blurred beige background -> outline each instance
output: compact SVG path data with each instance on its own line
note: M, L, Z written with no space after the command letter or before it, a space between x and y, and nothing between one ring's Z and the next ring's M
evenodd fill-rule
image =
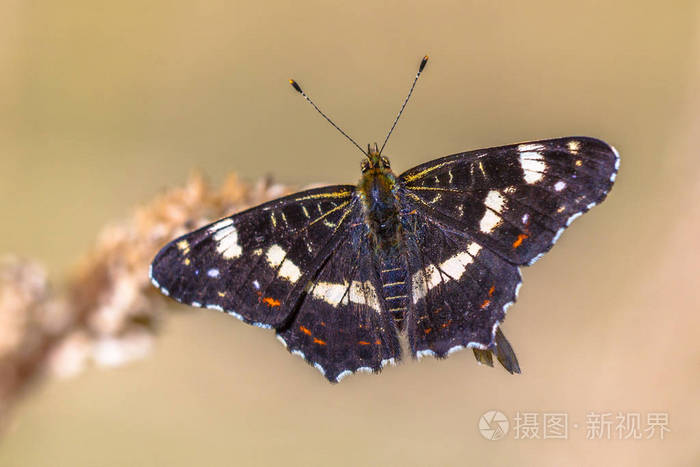
M474 148L576 134L600 137L618 147L622 157L621 173L608 201L577 221L548 256L524 272L525 285L503 328L519 356L523 375L478 366L468 351L442 361L407 362L378 376L354 376L333 387L302 360L287 353L269 333L216 313L175 307L150 357L115 370L91 370L72 379L40 385L19 403L0 441L0 466L243 465L699 465L700 363L698 285L700 200L700 12L696 1L471 2L344 2L28 1L4 0L0 12L0 253L18 253L46 263L57 283L93 241L99 229L199 169L216 183L232 170L249 180L268 174L285 183L348 183L359 179L359 154L291 90L286 80L293 75L328 114L361 144L382 140L410 84L420 57L427 52L432 58L403 119L386 150L397 172L434 157ZM480 415L495 408L512 419L519 412L563 412L569 415L569 440L484 439L477 428ZM663 440L586 440L586 413L668 413L670 431Z

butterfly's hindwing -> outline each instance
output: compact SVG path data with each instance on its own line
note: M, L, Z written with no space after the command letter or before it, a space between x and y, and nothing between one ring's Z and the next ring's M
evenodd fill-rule
M504 319L507 306L514 302L521 282L518 268L490 250L443 225L426 218L420 219L422 213L417 213L419 227L414 236L414 241L407 243L411 281L410 309L407 319L407 332L413 356L434 355L445 358L451 351L466 347L487 348L494 343L495 326Z
M223 219L174 240L161 250L152 263L151 276L153 282L167 295L186 304L225 311L249 323L264 327L279 327L294 309L310 276L320 267L343 235L350 218L358 214L359 210L352 186L333 186L298 193L262 205Z
M296 314L284 328L278 330L278 336L291 353L298 354L324 374L332 382L337 382L350 373L361 371L376 372L387 364L397 362L400 357L400 347L395 327L391 316L387 311L367 234L367 228L360 218L346 238L342 240L317 275L307 284L305 294Z
M520 144L456 154L421 165L400 175L407 199L415 205L416 209L441 222L448 224L468 238L478 242L515 264L529 264L549 249L569 224L578 216L603 200L613 184L620 159L614 149L602 141L583 137L574 137Z

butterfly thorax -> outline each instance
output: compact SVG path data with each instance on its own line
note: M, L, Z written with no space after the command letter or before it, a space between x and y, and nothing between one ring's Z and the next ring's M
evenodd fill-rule
M375 153L370 153L369 158L362 163L363 175L358 187L364 203L364 214L372 239L375 252L390 255L393 250L400 246L401 240L401 234L400 209L397 194L397 185L396 178L390 168L388 159Z

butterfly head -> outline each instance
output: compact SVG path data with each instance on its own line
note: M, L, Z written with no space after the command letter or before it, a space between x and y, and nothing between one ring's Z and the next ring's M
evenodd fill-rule
M368 144L368 147L366 157L361 164L361 169L363 173L372 172L387 172L391 170L389 161L387 157L381 155L376 143L372 149Z

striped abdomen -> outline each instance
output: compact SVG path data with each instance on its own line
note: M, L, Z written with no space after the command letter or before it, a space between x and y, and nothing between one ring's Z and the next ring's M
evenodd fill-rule
M405 316L408 305L408 287L409 283L408 278L407 265L401 256L386 258L381 261L380 278L382 283L383 295L386 301L387 309L393 317L398 330L402 330Z

